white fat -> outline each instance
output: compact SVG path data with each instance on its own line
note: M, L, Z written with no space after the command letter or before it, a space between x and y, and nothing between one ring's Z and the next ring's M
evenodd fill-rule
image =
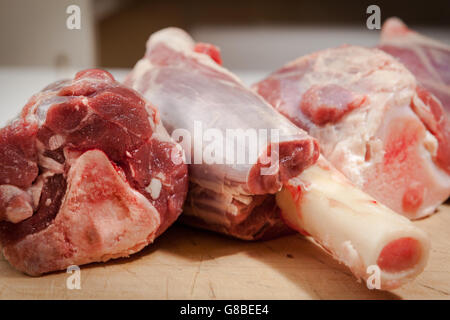
M438 143L438 142L434 135L432 135L427 129L423 142L424 146L430 153L432 157L435 157L437 155Z
M253 200L253 196L239 195L233 195L233 199L234 199L246 205L250 205Z
M195 43L191 37L184 31L180 29L176 28L168 28L161 30L152 34L147 43L147 48L151 48L157 43L161 42L167 45L174 50L179 51L189 51L194 49ZM170 39L170 41L166 40Z
M39 166L40 166L51 171L55 173L63 173L64 171L64 164L62 164L58 162L51 158L43 156L44 155L39 155Z
M360 260L360 257L358 253L352 244L351 241L347 240L342 243L342 260L348 267L352 267L357 265Z
M57 149L64 144L65 140L65 138L61 135L57 134L50 137L49 142L49 146L50 150L54 150Z
M9 185L0 185L0 196L3 200L4 202L8 203L12 198L21 194L22 192L23 191L15 186Z
M66 147L66 148L63 149L64 156L66 160L66 164L69 166L72 166L76 160L77 159L83 154L81 151L72 150Z
M159 198L162 187L162 184L160 180L153 177L150 183L145 189L148 193L149 192L153 200L155 200Z
M154 132L153 131L152 138L158 139L156 140L160 141L173 143L174 142L172 138L170 136L167 131L161 123L159 123L155 125Z
M133 89L137 90L137 89L139 82L137 79L142 79L143 75L147 73L153 66L150 61L149 59L143 58L137 62L133 70L130 75L131 82L133 83ZM153 124L153 120L151 120L150 123ZM151 113L148 109L148 113L151 114Z
M136 177L136 173L133 166L131 165L130 164L130 169L132 177Z
M48 171L47 171L39 175L39 176L33 184L33 185L28 188L27 191L28 193L31 197L33 201L33 204L35 208L39 205L40 198L44 182L47 178L53 176L55 173Z
M43 99L36 103L36 109L35 113L39 122L40 125L43 125L45 123L47 115L49 108L55 104L64 103L62 102L66 102L70 99L67 97L62 97L47 93L42 93Z
M297 187L300 186L301 190L306 191L306 192L310 190L310 188L307 182L298 177L297 175L289 180L289 184Z
M167 180L166 179L166 177L164 173L162 172L158 172L156 175L156 177L163 181Z

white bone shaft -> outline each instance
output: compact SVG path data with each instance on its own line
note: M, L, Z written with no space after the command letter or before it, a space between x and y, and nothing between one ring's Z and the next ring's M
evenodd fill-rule
M300 232L307 234L340 262L348 266L358 278L367 279L373 274L367 268L378 264L381 251L388 244L397 239L412 239L417 240L416 250L408 253L408 248L398 252L405 255L416 253L416 262L411 266L394 272L381 269L380 275L381 287L385 289L392 289L401 285L406 281L418 275L424 268L427 262L430 245L427 235L407 219L397 214L352 185L344 176L330 165L324 158L320 157L318 163L309 168L297 177L290 180L289 185L284 187L277 195L277 202L282 211L282 216L290 227ZM396 264L396 261L387 261L388 265Z

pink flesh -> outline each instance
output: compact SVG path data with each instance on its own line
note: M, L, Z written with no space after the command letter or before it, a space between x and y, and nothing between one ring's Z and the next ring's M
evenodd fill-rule
M418 98L422 101L426 108L420 105L415 105L415 101L412 102L412 108L422 121L426 127L436 138L439 144L435 160L443 170L450 174L450 119L444 112L440 101L426 90L419 86L416 90Z
M403 22L396 18L392 18L387 20L383 26L381 39L380 48L398 59L415 75L420 85L426 89L419 86L417 90L418 95L425 103L428 108L424 109L419 109L413 105L415 111L431 132L435 135L439 142L439 147L437 160L442 168L450 174L450 68L450 46L443 43L439 43L433 40L423 36L409 29ZM447 117L443 112L446 111Z
M316 143L312 144L307 141L297 141L293 142L283 142L278 144L278 156L280 164L279 175L261 175L261 168L269 167L271 163L262 164L260 159L257 165L253 166L249 174L249 191L255 194L275 193L290 179L296 176L310 165L311 161L315 162L319 158L318 144ZM264 154L259 158L270 159L271 155L272 146L269 146L265 154ZM313 158L309 160L310 154L313 154Z
M272 227L278 230L284 225L280 220L273 198L270 194L277 192L286 180L298 174L316 161L319 154L317 142L274 111L264 100L242 84L233 74L221 67L218 52L214 46L202 43L196 43L182 30L170 28L154 34L147 43L147 50L144 58L139 61L125 82L156 104L161 111L161 117L169 131L182 128L194 136L194 122L200 122L204 131L211 128L220 130L226 136L226 129L275 129L280 130L280 141L261 143L257 162L233 165L225 164L191 164L190 169L190 192L184 214L191 224L204 227L245 239L259 238L270 232ZM263 160L275 149L279 146L279 166L272 172L266 175L261 175L261 169L267 167ZM195 151L192 144L186 153L193 155Z
M318 156L318 146L314 140L282 117L273 112L269 106L259 97L237 80L226 70L218 66L214 67L202 60L198 60L192 39L184 39L186 48L182 50L176 50L171 47L171 43L182 43L172 35L166 39L153 43L149 39L146 55L142 61L149 60L152 67L143 72L136 66L135 73L139 75L137 79L132 72L124 82L142 93L150 100L156 102L161 112L163 122L168 126L169 130L182 128L188 130L193 137L194 131L193 124L201 121L203 130L211 128L222 130L224 134L226 129L283 129L280 149L283 159L287 160L291 157L293 161L280 161L280 169L265 177L264 181L255 178L252 169L254 164L248 163L240 165L235 170L228 166L218 166L208 170L208 165L195 167L202 172L202 179L218 180L218 184L222 183L221 179L227 180L227 175L235 175L233 183L242 184L245 190L257 194L274 193L285 176L287 177L314 163ZM246 108L246 117L241 116L242 108ZM257 170L261 166L256 164Z
M392 241L385 246L382 250L378 258L377 263L381 270L392 273L404 271L412 268L420 261L422 253L420 244L418 240L411 238L401 238Z
M403 117L387 122L383 128L383 134L379 137L384 140L384 152L383 161L376 164L366 171L366 182L364 186L364 190L386 205L410 218L415 218L422 208L429 206L430 203L440 203L448 192L448 189L440 187L434 180L433 176L429 174L426 162L423 160L422 149L423 140L425 136L425 128L421 122L412 117Z
M37 127L34 123L30 123L24 119L17 119L8 126L0 130L0 185L6 184L13 185L24 188L29 187L38 174L37 155L34 136L35 138L37 131Z
M396 18L391 18L386 21L382 28L381 42L379 48L383 50L397 58L416 76L419 83L437 97L442 103L448 115L450 112L450 46L436 41L419 34L409 29L403 22Z
M392 57L378 50L349 46L325 50L298 59L282 68L254 86L257 92L269 101L274 108L319 140L324 156L357 185L382 203L410 218L419 218L431 213L450 193L450 177L448 169L450 162L450 125L440 102L417 84L412 74ZM430 136L437 142L437 148L431 147ZM359 157L362 161L354 162L355 157Z
M419 148L422 141L419 137L424 132L423 128L414 123L404 123L400 122L396 124L392 123L393 128L386 143L386 153L384 157L384 163L377 166L378 170L371 176L366 186L367 190L369 190L380 199L408 217L414 219L421 208L427 206L431 203L435 203L439 204L448 192L445 188L441 188L433 181L433 177L428 174Z
M33 214L33 204L32 197L26 192L17 187L10 185L0 185L0 221L2 220L9 221L15 223L19 222L28 218Z
M205 43L197 43L194 48L195 52L207 54L209 56L210 56L213 61L220 65L222 65L222 61L220 53L220 50L215 46L211 44Z
M305 115L316 125L323 125L330 122L335 123L339 121L345 114L361 106L364 102L364 97L358 96L351 91L338 85L331 84L323 86L314 85L304 93L301 101L300 108Z

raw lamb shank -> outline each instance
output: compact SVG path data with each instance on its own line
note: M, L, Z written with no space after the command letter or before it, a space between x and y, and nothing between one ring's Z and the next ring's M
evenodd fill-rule
M30 275L36 275L77 265L127 256L140 250L155 239L179 216L187 191L187 167L183 160L183 154L167 133L160 121L158 111L136 92L115 81L109 72L95 69L78 72L74 79L56 82L32 97L23 109L19 117L0 130L0 242L4 256L14 267Z
M190 184L187 205L184 210L183 218L190 223L247 240L271 237L288 230L280 219L274 198L265 195L276 193L281 187L282 183L297 175L316 161L319 155L319 149L316 141L266 105L262 98L254 94L248 89L232 74L219 66L220 58L219 51L213 46L201 43L196 45L184 31L177 29L166 29L153 35L148 43L146 57L140 61L125 82L156 104L164 105L160 109L163 122L174 139L184 138L179 142L185 149L190 168ZM207 137L209 129L218 130L226 142L226 130L242 130L242 136L252 130L267 130L266 139L257 139L257 156L250 159L248 146L250 141L245 139L241 145L224 151L214 163L207 164L207 159L199 159L198 155L202 156L208 152L208 144L213 137ZM264 175L260 172L261 168L271 166L264 159L272 156L272 151L277 153L280 160L275 169ZM243 146L247 158L245 162L237 164L238 151ZM270 129L279 129L279 141L271 141ZM240 136L228 137L228 142L238 144ZM196 127L202 129L205 133L196 131Z
M398 18L390 18L384 24L382 28L381 39L379 48L395 57L401 62L413 73L420 84L439 99L448 115L450 115L450 45L428 38L411 30Z
M241 130L237 137L244 137L246 130L279 130L280 141L266 139L258 140L258 157L244 163L223 161L229 150L227 143L219 153L218 162L201 162L190 164L190 189L182 217L183 222L243 239L251 240L272 237L294 230L306 235L351 269L358 278L368 279L367 266L376 265L381 269L381 288L392 289L413 278L423 270L427 261L429 249L429 241L426 235L405 218L398 215L355 187L320 155L316 141L277 112L259 96L243 85L239 79L221 66L220 51L212 45L194 42L190 36L180 29L168 28L153 34L148 41L146 54L137 64L125 82L159 106L163 122L176 140L181 136L184 141L179 141L187 155L209 154L211 143L221 136L228 143L231 139L226 135L229 130ZM278 150L279 161L270 163L276 170L262 173L268 165L267 158L274 150ZM250 144L240 146L246 154L251 152ZM201 127L205 133L198 131Z
M339 170L357 186L385 205L411 219L421 218L432 213L450 195L450 123L439 101L418 84L413 74L391 56L379 50L353 46L342 47L320 51L293 61L255 85L254 89L276 109L319 141L322 154Z

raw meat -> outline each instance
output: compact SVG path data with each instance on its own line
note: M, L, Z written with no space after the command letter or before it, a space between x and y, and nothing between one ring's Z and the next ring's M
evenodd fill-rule
M218 49L211 45L201 44L201 50L187 34L181 30L172 28L159 31L149 38L145 57L138 62L126 82L160 106L163 122L173 134L181 128L185 128L191 135L201 139L195 132L194 121L200 122L204 128L214 128L223 133L229 129L278 128L290 145L297 140L313 147L303 147L302 151L313 158L305 158L293 153L299 159L295 162L286 162L282 156L280 166L289 166L289 176L276 183L250 188L248 178L254 164L246 165L220 165L201 163L190 165L190 188L183 215L185 222L243 239L251 240L276 236L294 230L311 237L341 262L347 264L358 278L368 279L367 266L379 263L381 271L380 278L382 288L389 289L397 287L421 272L427 261L429 249L429 241L425 233L413 226L411 222L390 210L356 188L341 174L322 158L315 165L318 155L315 143L299 129L294 129L291 123L277 113L259 96L248 89L232 74L217 64L221 61ZM195 153L194 143L183 144L187 154ZM202 152L207 148L201 145Z
M384 24L382 28L381 39L379 48L395 57L407 67L415 76L420 84L439 99L448 114L450 114L450 46L426 37L411 30L398 18L390 18Z
M31 98L18 117L0 131L0 242L5 258L16 268L31 275L36 275L77 265L127 256L140 250L155 239L179 216L187 191L187 167L183 160L183 155L179 148L170 138L160 121L158 111L136 92L118 83L108 72L96 69L78 72L73 80L60 81L52 84Z
M396 288L411 280L423 271L427 263L430 249L430 242L428 237L423 231L416 227L407 219L397 214L354 186L348 179L320 155L318 162L304 171L301 175L290 180L288 184L277 194L277 203L282 211L282 217L291 228L310 237L337 260L347 266L357 278L366 280L375 288L388 290ZM373 276L375 272L379 272L378 284Z
M450 140L448 119L439 101L418 85L415 78L404 66L389 55L377 49L370 49L354 46L344 46L322 51L292 61L253 87L260 94L278 111L319 140L322 154L358 187L395 211L413 219L421 218L432 213L450 195Z
M271 128L279 131L279 141L272 141L270 136L265 139L257 139L257 157L250 159L250 141L246 141L243 145L247 161L238 164L237 155L233 155L232 164L228 164L226 149L215 163L195 163L195 157L190 166L190 190L182 219L196 225L244 239L255 239L283 232L287 229L280 220L274 197L266 196L278 192L283 182L298 174L316 161L319 154L317 142L276 112L260 97L247 88L232 74L217 64L220 60L219 51L213 45L197 44L182 30L170 28L156 33L147 41L147 51L145 57L139 61L125 82L160 107L163 123L175 139L180 129L187 130L189 143L185 144L187 158L197 153L204 154L210 142L201 142L204 138L203 133L196 134L195 129L196 124L206 133L208 129L218 130L218 134L226 140L227 130L242 130L242 136L246 130L266 130L269 136ZM271 149L278 149L279 163L274 171L265 175L260 173L263 154L271 155ZM199 146L200 151L195 151L194 144ZM238 145L237 139L229 138Z

